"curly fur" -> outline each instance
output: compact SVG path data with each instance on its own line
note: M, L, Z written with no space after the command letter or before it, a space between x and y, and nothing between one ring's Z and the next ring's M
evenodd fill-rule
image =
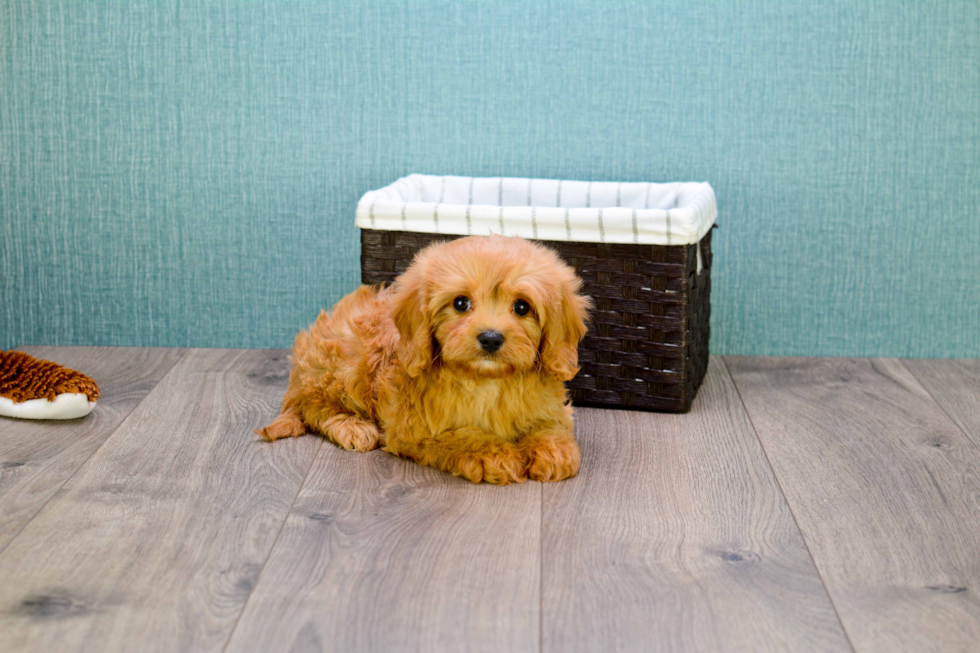
M580 295L581 280L547 247L518 238L492 236L464 238L421 250L407 271L388 288L363 286L338 302L331 313L322 312L310 329L298 335L293 349L292 370L280 417L257 433L269 440L315 432L349 450L366 451L381 446L384 450L477 482L504 484L526 480L557 481L577 474L581 457L573 432L572 411L563 382L577 373L577 345L585 335L588 299ZM491 355L481 349L476 336L491 329L504 335L504 346ZM470 297L472 308L460 314L452 306L457 296ZM527 316L519 316L512 308L519 298L532 307Z

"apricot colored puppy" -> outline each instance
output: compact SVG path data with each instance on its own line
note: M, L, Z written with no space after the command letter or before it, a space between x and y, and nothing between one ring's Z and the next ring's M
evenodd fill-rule
M581 459L573 431L572 410L563 383L577 373L577 346L584 335L589 300L579 294L581 279L548 248L516 237L473 236L425 248L390 288L363 286L340 301L330 314L323 312L309 330L298 334L293 350L291 374L280 417L257 433L270 440L312 432L322 434L345 449L367 451L382 445L384 450L477 482L504 484L526 480L555 481L576 475Z

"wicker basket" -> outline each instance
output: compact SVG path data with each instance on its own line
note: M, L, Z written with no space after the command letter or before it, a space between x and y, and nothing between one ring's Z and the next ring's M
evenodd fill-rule
M645 245L556 241L542 241L578 271L584 282L583 292L594 299L589 331L579 348L580 373L568 383L574 405L677 412L688 412L707 369L709 346L711 239L710 230L697 243L689 245ZM363 284L390 283L408 267L417 251L435 241L462 237L453 235L361 229L362 254L361 261ZM701 268L698 272L697 248L701 247Z
M362 230L362 277L365 284L390 283L408 267L417 251L432 242L474 234L501 233L537 240L554 249L584 279L584 292L594 299L590 330L579 347L580 373L567 384L576 405L682 412L689 410L708 363L710 303L711 232L717 213L714 192L706 182L634 183L409 175L382 189L366 193L358 203L356 223Z

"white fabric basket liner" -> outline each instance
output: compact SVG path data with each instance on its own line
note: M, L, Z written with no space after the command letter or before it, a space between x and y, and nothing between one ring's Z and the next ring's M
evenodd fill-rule
M363 229L466 235L504 234L542 240L669 245L695 244L710 230L717 217L716 196L708 182L643 183L629 182L593 182L516 178L477 178L412 174L380 189L367 192L359 201L356 212L356 225Z

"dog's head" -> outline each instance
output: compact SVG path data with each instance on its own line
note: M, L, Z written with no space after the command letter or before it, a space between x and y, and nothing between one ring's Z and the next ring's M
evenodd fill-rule
M393 319L401 338L397 358L411 376L418 376L436 360L475 376L502 377L539 366L547 373L567 381L578 371L577 346L584 335L589 299L579 294L581 280L550 248L516 237L475 236L430 246L419 253L407 271L398 278L393 288Z

